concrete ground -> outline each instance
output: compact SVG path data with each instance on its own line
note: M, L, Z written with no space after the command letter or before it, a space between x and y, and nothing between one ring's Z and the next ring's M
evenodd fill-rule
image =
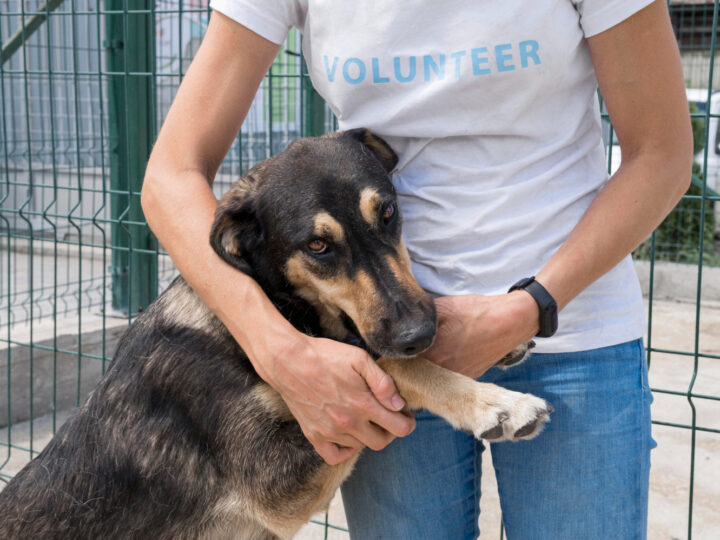
M654 425L653 435L658 444L652 455L651 487L649 517L649 539L654 540L687 539L690 480L691 430ZM693 514L693 538L697 540L714 540L720 537L720 434L697 431L696 436ZM694 351L694 333L696 312L694 304L668 301L654 301L653 306L652 347L680 351ZM651 357L650 382L654 388L686 392L693 375L694 362L692 357L672 354L653 353ZM500 512L494 475L488 453L483 465L481 513L481 539L499 539ZM701 353L720 355L720 303L704 303L700 311L699 349ZM653 420L674 423L691 423L692 410L685 396L656 393L653 408ZM720 396L720 360L700 358L693 390L696 394ZM697 426L720 430L720 402L703 399L694 399ZM13 475L27 462L29 453L14 449L8 456L7 445L0 447L0 464L9 459L0 469L3 475ZM50 438L52 431L52 415L46 415L33 422L33 449L38 452ZM12 425L12 444L26 448L29 443L29 422ZM328 522L335 526L345 528L345 518L339 494L331 504ZM310 523L296 537L306 540L325 538L325 526ZM329 527L326 538L335 539L348 538L347 533ZM61 425L68 413L60 411L54 420L57 426ZM7 428L0 431L0 444L8 442ZM319 515L317 519L322 522L325 516Z

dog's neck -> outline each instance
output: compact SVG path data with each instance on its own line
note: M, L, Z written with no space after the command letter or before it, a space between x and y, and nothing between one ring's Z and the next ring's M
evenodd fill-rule
M311 336L318 336L327 337L320 321L320 317L315 308L307 301L299 297L288 292L281 292L269 293L267 290L266 293L276 308L298 331Z
M332 339L363 348L372 354L368 349L351 322L343 317L326 320L310 302L294 294L291 289L281 292L273 292L265 291L277 309L297 330L307 335Z

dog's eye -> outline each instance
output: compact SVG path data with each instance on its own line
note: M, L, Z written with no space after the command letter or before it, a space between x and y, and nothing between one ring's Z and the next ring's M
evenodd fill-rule
M382 214L382 218L385 224L387 224L393 219L395 215L397 210L396 203L389 203L384 209Z
M325 253L328 249L327 245L323 240L316 239L308 243L308 248L312 253L319 254Z

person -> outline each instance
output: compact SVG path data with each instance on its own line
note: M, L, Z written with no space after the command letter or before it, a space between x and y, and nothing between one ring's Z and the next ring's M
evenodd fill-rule
M281 394L320 456L333 465L369 446L342 490L352 538L475 538L478 534L481 443L424 412L415 421L399 411L404 405L391 380L361 348L300 334L280 316L254 281L220 261L207 243L216 201L209 187L243 120L262 79L292 25L303 30L303 49L313 83L337 116L341 130L364 126L385 139L400 156L393 178L404 217L404 236L418 281L436 300L439 328L427 358L464 374L545 398L555 409L550 425L536 440L491 445L505 524L510 539L645 538L650 452L650 400L642 342L644 322L641 294L629 254L663 220L689 186L692 157L692 138L679 55L664 0L520 0L508 3L447 1L342 2L326 0L214 0L208 30L164 123L148 164L141 200L148 222L186 279L247 352L258 374ZM541 331L540 305L526 287L507 293L509 285L533 275L561 309L556 335L538 339L534 353L521 365L506 370L490 369L503 355ZM621 146L623 163L608 180L597 93L598 84Z

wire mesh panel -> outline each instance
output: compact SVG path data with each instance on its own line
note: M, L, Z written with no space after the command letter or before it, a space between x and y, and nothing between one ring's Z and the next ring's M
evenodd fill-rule
M74 406L78 406L103 374L120 335L135 314L146 306L177 272L146 226L139 202L142 173L152 143L205 32L210 15L206 0L0 0L0 41L3 45L0 86L0 478L5 481L40 451ZM670 1L670 13L681 52L695 139L694 183L674 212L635 253L648 304L647 348L655 394L654 417L657 448L654 452L650 506L650 537L701 538L720 524L709 512L718 505L719 465L713 454L720 450L720 199L720 75L716 69L718 1ZM260 88L251 109L215 179L214 190L218 197L252 165L284 149L293 138L332 130L335 121L309 85L301 55L301 34L293 29ZM313 537L347 537L341 508L335 503L330 514L302 533ZM609 171L615 171L622 156L606 114L605 130ZM498 537L500 513L483 531L483 537ZM483 516L497 515L485 505L494 504L491 490L483 490Z
M0 241L0 479L6 481L38 452L67 416L67 411L81 403L103 373L121 333L136 312L144 308L177 272L147 228L139 206L142 172L153 140L205 32L209 18L208 1L80 0L29 1L0 0L0 41L3 45L0 73ZM308 86L300 53L301 35L293 30L261 86L247 118L215 180L214 189L218 197L251 166L286 147L294 138L332 128L332 119L323 106L319 111L307 111ZM320 533L334 527L324 522ZM321 126L311 123L321 116Z
M670 14L681 54L693 131L695 156L691 186L675 209L653 234L634 254L646 279L648 313L647 352L654 397L653 411L654 437L659 443L652 458L650 513L650 535L660 538L715 538L720 528L716 518L720 492L716 490L718 463L713 456L720 447L720 342L720 294L720 196L720 141L718 127L720 112L720 82L716 56L718 37L718 1L670 0ZM666 505L670 499L660 497L670 482L678 496L672 498L674 505L687 508L683 520L678 513L669 523Z

